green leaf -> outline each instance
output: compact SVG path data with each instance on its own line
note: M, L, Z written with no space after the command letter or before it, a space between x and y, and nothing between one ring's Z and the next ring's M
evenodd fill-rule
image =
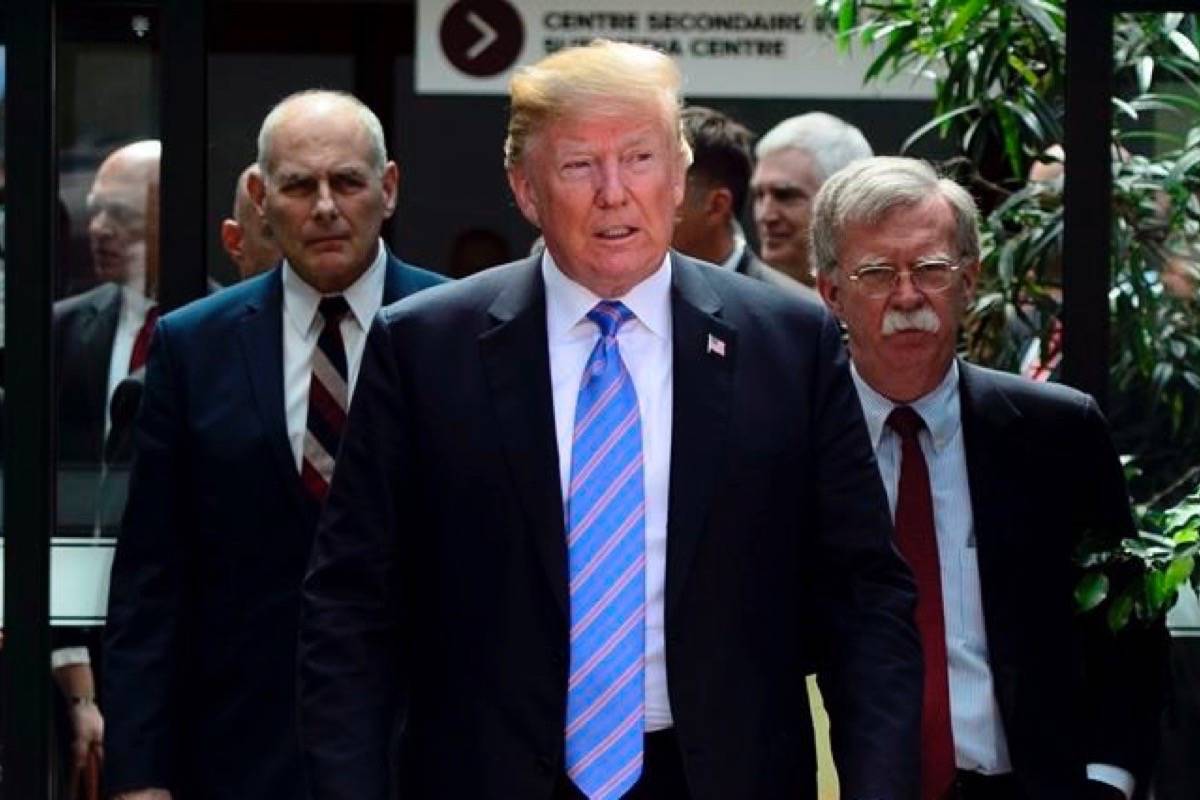
M1152 84L1155 62L1152 56L1146 55L1141 58L1137 65L1137 78L1140 92L1148 92Z
M1170 40L1183 55L1193 62L1200 62L1200 51L1198 51L1195 44L1185 35L1177 30L1173 30L1167 35Z
M970 0L961 7L948 27L945 35L947 39L952 40L958 39L966 28L988 5L987 0Z
M1022 76L1030 86L1036 86L1038 82L1038 77L1023 60L1010 51L1007 58L1007 63Z
M911 145L918 141L930 132L958 117L969 113L978 111L977 103L971 103L951 110L932 119L919 128L902 143L900 149L901 153L907 152Z
M1107 615L1107 621L1110 629L1115 632L1121 630L1127 625L1134 606L1134 600L1128 590L1118 597L1110 606Z
M1109 589L1109 580L1103 573L1093 572L1083 576L1078 583L1074 593L1076 605L1079 611L1084 612L1090 611L1100 605L1107 596Z
M848 52L850 41L850 34L857 21L857 0L841 0L840 6L838 10L838 30L837 39L839 51Z
M1194 558L1190 556L1185 556L1172 561L1165 573L1165 582L1168 588L1173 592L1177 590L1179 586L1189 579L1194 569Z

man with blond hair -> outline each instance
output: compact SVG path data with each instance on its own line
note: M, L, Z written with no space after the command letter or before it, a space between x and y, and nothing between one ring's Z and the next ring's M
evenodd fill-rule
M834 724L834 745L846 800L907 800L914 784L921 658L911 620L912 582L890 545L887 511L835 324L822 308L668 250L689 159L679 120L679 72L667 56L644 47L599 41L552 55L514 76L505 166L519 208L544 235L545 253L487 271L384 310L371 330L358 392L305 584L300 653L301 736L314 799L381 800L394 780L403 798L722 800L814 798L813 747L803 675L818 665ZM402 713L398 760L389 772L389 740Z
M875 157L849 166L824 183L814 205L812 249L821 295L847 327L854 379L895 521L896 543L914 571L918 592L917 620L925 659L921 740L922 800L1128 800L1154 761L1163 664L1163 631L1134 622L1119 638L1108 630L1102 614L1076 615L1073 594L1079 572L1072 558L1085 535L1111 543L1135 535L1120 464L1095 401L1081 392L971 365L955 357L959 329L979 277L980 246L974 201L966 191L919 160Z
M107 788L121 800L294 800L304 797L295 719L295 657L301 581L321 505L327 491L368 328L379 306L441 281L439 277L396 260L380 239L381 224L396 208L399 168L386 156L381 125L370 110L349 94L311 90L286 98L269 113L260 130L258 172L249 176L248 192L285 258L278 267L162 317L154 335L134 437L135 455L129 499L113 567L105 648Z

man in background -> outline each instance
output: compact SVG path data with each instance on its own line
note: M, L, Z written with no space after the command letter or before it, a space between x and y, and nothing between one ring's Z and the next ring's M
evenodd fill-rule
M280 266L162 317L154 337L135 437L135 458L129 498L112 573L105 647L107 786L120 799L203 798L210 800L293 800L304 797L295 722L295 664L300 585L316 521L332 475L347 407L354 390L367 328L379 307L442 280L395 259L379 237L382 224L396 209L399 169L387 156L382 128L374 113L349 94L310 90L286 98L266 116L258 139L258 175L250 175L249 194L285 257Z
M785 291L818 299L815 291L762 262L747 244L739 219L745 205L753 165L750 130L717 110L699 106L683 108L681 116L685 134L692 149L693 159L688 170L684 196L676 217L672 246L685 254L763 281Z
M109 429L109 403L121 382L144 366L156 314L153 223L156 218L161 148L157 140L143 140L118 148L102 161L87 198L89 239L94 275L101 282L91 290L55 303L52 314L58 419L58 516L60 532L84 535L113 532L115 518L102 513L106 467L105 444ZM99 652L99 633L91 629L55 629L51 662L54 678L63 698L70 742L67 759L74 776L84 765L90 751L100 754L105 724L98 706L92 660Z
M808 260L811 207L817 192L827 179L849 163L873 155L871 147L859 129L838 118L824 112L811 112L784 120L765 134L756 145L757 162L750 185L753 204L753 212L762 260L809 287L816 283Z
M232 208L232 217L223 220L220 229L220 237L223 248L237 268L239 276L243 280L268 270L277 264L281 257L280 250L272 239L269 230L259 215L250 196L248 186L252 176L260 180L258 165L252 163L243 170L237 180Z
M914 571L918 589L917 623L925 657L922 738L922 800L1128 800L1147 774L1156 753L1165 642L1160 629L1130 629L1118 637L1108 630L1102 614L1079 617L1072 595L1080 572L1072 560L1085 534L1115 541L1135 535L1122 470L1103 419L1092 398L1077 391L971 365L955 357L958 333L979 276L980 249L976 207L969 193L922 162L904 158L874 158L853 164L829 179L817 195L813 218L812 255L822 296L848 329L854 380L895 522L896 544Z

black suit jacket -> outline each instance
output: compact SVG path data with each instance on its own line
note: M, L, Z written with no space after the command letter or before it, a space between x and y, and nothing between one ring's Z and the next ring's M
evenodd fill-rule
M177 799L294 800L303 795L294 719L295 645L300 587L319 510L303 492L286 432L283 381L281 273L278 268L162 317L153 340L135 438L135 458L129 499L112 575L105 654L106 767L110 791L156 786L171 789ZM391 301L441 281L440 277L389 258L383 300Z
M960 362L960 400L990 665L1014 771L1026 795L1032 799L1087 798L1084 781L1086 763L1103 763L1123 767L1144 782L1155 751L1165 665L1165 636L1161 628L1135 628L1117 639L1106 629L1102 614L1080 619L1074 610L1073 591L1079 575L1072 555L1086 531L1103 532L1116 540L1134 534L1121 467L1099 410L1091 397L1061 385L1040 383Z
M388 733L399 709L407 709L398 776L402 798L547 799L562 768L569 644L566 551L547 346L544 284L535 257L414 297L382 312L371 332L339 464L306 579L301 640L301 733L315 798L377 800L386 796ZM914 596L910 578L891 546L887 506L835 324L818 304L796 301L742 276L715 270L676 254L672 256L673 419L665 600L666 656L671 707L692 794L697 799L813 798L815 757L803 676L820 659L845 798L907 798L915 777L920 688L919 648L910 617ZM724 357L709 351L710 336L725 343Z

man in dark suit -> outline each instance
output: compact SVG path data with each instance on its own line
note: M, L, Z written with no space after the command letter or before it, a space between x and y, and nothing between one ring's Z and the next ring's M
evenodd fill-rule
M851 165L829 179L817 196L814 211L812 260L824 300L848 328L853 374L895 520L897 544L912 566L918 585L917 619L926 660L922 736L922 798L929 800L1073 800L1128 797L1146 776L1155 748L1164 640L1159 629L1133 629L1118 640L1105 627L1102 616L1077 617L1072 594L1079 573L1071 559L1084 534L1120 538L1134 535L1122 470L1094 400L1076 391L970 365L955 358L957 333L978 279L980 251L974 202L966 191L919 160L875 157Z
M387 796L389 739L399 713L405 712L395 776L403 798L813 798L815 786L812 740L803 675L820 660L845 798L906 800L915 781L919 655L910 617L911 581L890 545L886 508L834 322L820 307L669 251L673 213L681 197L688 156L678 121L679 72L667 55L633 45L602 41L552 55L514 77L506 163L518 206L545 236L545 254L482 273L384 310L372 330L339 466L305 583L300 660L301 735L314 798L374 800Z
M684 198L677 211L672 246L682 253L763 281L783 291L815 300L817 296L814 290L762 262L749 246L738 219L744 208L753 166L750 131L738 122L716 110L700 106L688 106L681 113L683 128L693 155L687 174Z
M441 281L439 277L396 261L378 237L382 222L395 208L399 170L386 156L381 126L372 112L349 95L316 90L284 99L265 119L259 139L260 178L251 184L251 193L286 258L280 267L161 318L155 334L135 436L135 461L130 496L113 570L105 655L108 787L118 798L293 799L303 796L294 714L296 638L300 584L370 321L378 307Z

